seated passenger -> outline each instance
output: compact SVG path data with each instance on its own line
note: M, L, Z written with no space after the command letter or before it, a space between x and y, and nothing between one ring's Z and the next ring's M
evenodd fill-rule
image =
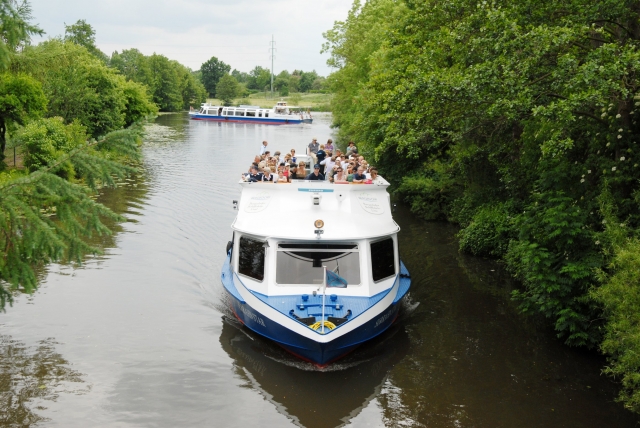
M306 177L306 168L305 170L306 165L304 161L301 161L298 165L297 169L296 178L304 180Z
M361 165L357 170L353 177L353 183L364 183L367 179L366 175L364 173L364 169Z
M346 155L347 157L351 155L354 151L355 149L355 153L357 153L357 149L353 141L350 141L346 149Z
M288 181L291 182L294 180L297 180L297 164L293 163L292 162L289 166L289 172Z
M371 167L370 170L371 179L372 184L384 184L384 182L382 178L378 175L378 171L377 168L373 167Z
M257 182L262 181L262 174L258 172L258 168L254 165L253 164L250 168L250 173L246 176L244 178L245 181L252 182Z
M324 180L324 176L320 171L321 167L319 164L315 164L313 172L306 176L306 180L318 181L323 180Z
M354 173L353 166L350 164L347 165L346 173L347 175L346 180L349 182L353 182Z
M348 182L346 179L343 168L341 167L337 167L334 174L333 175L332 182L335 184L347 184Z
M272 172L270 168L267 167L263 169L263 172L262 181L269 182L274 182L274 178L277 182L277 176L274 177L274 174L272 174Z

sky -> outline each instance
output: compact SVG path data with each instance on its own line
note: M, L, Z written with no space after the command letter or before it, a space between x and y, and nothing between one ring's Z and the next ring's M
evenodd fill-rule
M104 0L100 1L74 0L28 0L32 7L33 22L46 32L44 39L64 35L64 27L84 18L96 30L96 45L108 55L124 49L136 48L146 55L157 53L178 61L194 70L199 69L201 64L214 56L238 70L248 72L256 66L271 67L270 46L272 35L275 41L274 71L301 69L305 71L315 70L325 77L333 70L325 64L329 55L320 53L323 41L322 33L332 28L334 21L346 19L352 0L318 0L314 2L302 0L188 0ZM34 37L33 42L37 43L42 38Z

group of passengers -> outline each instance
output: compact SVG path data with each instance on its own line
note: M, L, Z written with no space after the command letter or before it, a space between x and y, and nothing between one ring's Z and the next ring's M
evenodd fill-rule
M267 148L269 142L263 141L260 152L255 158L247 173L242 174L242 180L251 182L266 181L277 183L290 183L295 180L327 181L337 184L359 183L364 184L384 184L384 180L379 176L377 168L372 166L359 154L356 146L351 140L344 152L335 147L331 139L325 144L319 144L314 138L307 148L307 153L305 157L296 156L296 150L292 149L283 155L279 150L272 154Z

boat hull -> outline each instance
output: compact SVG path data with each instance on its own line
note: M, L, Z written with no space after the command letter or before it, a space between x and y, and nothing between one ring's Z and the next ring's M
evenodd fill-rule
M229 297L230 307L236 317L240 322L253 331L275 342L289 352L302 359L321 366L325 366L339 359L355 349L360 344L370 340L386 331L394 322L398 315L403 295L378 313L378 315L354 329L327 342L319 342L298 333L269 318L257 307L252 306L240 298L233 282L233 275L229 267L229 256L227 258L221 279Z
M194 120L200 120L235 123L248 123L265 124L278 125L291 124L312 123L311 119L278 118L259 118L251 117L229 116L219 116L199 114L191 114L190 117Z

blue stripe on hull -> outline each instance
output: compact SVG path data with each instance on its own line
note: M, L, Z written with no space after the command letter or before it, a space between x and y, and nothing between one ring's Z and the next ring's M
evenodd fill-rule
M223 268L222 282L231 298L231 308L236 316L242 323L255 332L274 341L287 350L301 358L320 365L326 365L346 355L360 344L373 338L382 333L393 324L398 314L400 306L398 299L378 316L350 332L338 337L327 343L320 343L292 331L262 314L255 308L242 301L233 283L233 278L229 263L230 257L228 256Z
M232 116L215 116L192 114L194 115L190 115L191 119L198 120L205 120L222 122L239 123L250 123L273 124L299 124L304 122L300 119L278 119L260 118Z

